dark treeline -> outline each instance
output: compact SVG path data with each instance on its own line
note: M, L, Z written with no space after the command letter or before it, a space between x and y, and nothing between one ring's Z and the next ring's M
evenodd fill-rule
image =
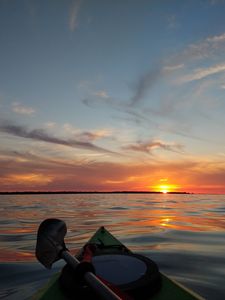
M0 195L14 195L35 194L163 194L163 192L151 191L18 191L6 192L2 191L4 192L0 192ZM185 192L167 192L167 194L189 194L191 193Z

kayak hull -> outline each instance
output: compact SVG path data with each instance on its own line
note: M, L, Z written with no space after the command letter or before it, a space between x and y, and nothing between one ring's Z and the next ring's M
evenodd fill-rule
M167 276L161 272L161 285L159 290L148 298L146 299L157 300L164 300L168 299L179 300L202 300L203 298ZM99 255L114 254L118 252L125 251L132 254L132 252L127 248L109 232L105 228L101 227L96 232L87 243L94 244L100 244L104 245L98 254ZM59 300L64 300L68 299L63 292L60 286L59 281L60 274L55 274L45 286L34 295L33 300L52 300L50 299ZM81 257L82 249L77 255L78 260ZM75 300L79 298L74 297Z

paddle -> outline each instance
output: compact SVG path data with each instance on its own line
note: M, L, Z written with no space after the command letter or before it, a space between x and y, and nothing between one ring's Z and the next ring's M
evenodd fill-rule
M74 269L75 273L89 285L98 295L101 299L110 300L121 300L121 298L117 295L106 285L99 279L94 275L94 268L92 264L87 262L80 262L73 256L69 252L65 245L64 238L67 232L67 228L65 223L61 220L57 219L47 219L40 224L37 235L36 254L37 259L42 263L45 267L50 269L53 263L58 260L62 258Z

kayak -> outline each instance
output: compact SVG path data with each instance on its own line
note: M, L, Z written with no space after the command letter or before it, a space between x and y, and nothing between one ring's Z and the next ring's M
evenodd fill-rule
M106 284L111 288L119 290L126 295L124 299L139 299L164 300L168 299L179 300L202 300L203 298L197 294L159 271L157 265L150 259L141 255L134 253L125 246L108 231L104 227L100 227L76 256L79 261L83 260L85 256L89 258L94 267L97 276ZM83 287L79 288L67 265L63 269L60 274L55 274L46 285L42 288L33 296L32 300L44 300L89 299L95 299L91 293L91 289L86 287L85 292Z

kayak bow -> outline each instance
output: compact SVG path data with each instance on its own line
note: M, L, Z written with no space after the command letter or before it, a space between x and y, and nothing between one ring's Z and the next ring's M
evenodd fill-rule
M121 299L142 299L163 300L167 299L180 300L201 300L203 298L167 276L158 270L158 268L154 262L148 258L141 255L135 254L131 251L118 240L108 231L104 227L100 227L96 232L75 257L80 261L90 261L94 268L97 277L101 281L119 296L121 291ZM88 299L112 299L99 296L95 296L92 287L87 284L84 280L80 280L74 273L70 266L66 265L60 274L55 274L47 284L33 296L33 300L41 300Z

